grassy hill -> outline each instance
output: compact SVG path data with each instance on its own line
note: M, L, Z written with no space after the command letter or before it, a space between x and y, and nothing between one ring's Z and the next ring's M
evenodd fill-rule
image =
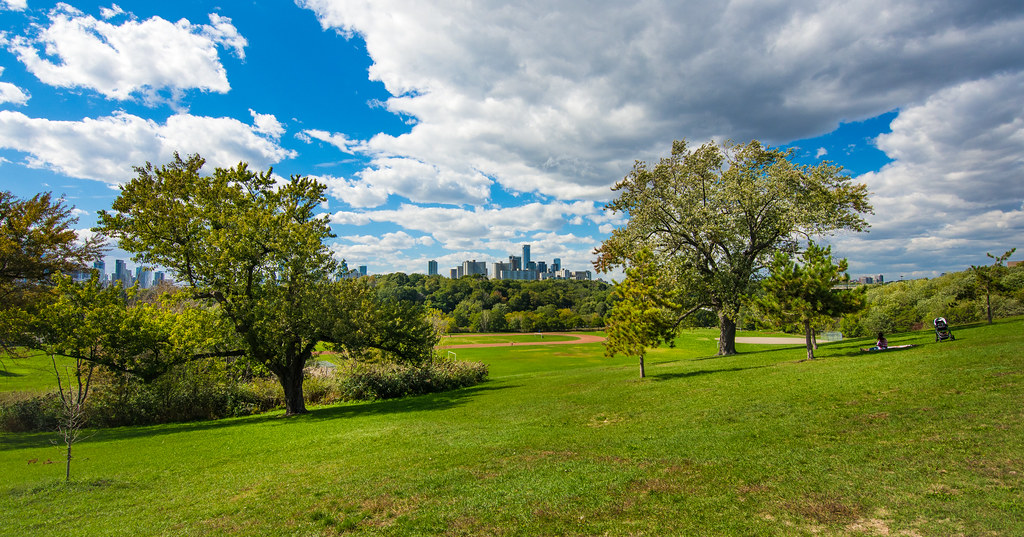
M920 343L908 350L863 355L857 350L869 340L849 340L821 346L816 362L802 362L803 348L739 345L741 356L718 358L713 331L687 331L672 349L657 349L648 356L648 379L639 379L635 359L604 359L601 344L458 349L458 358L490 363L492 380L473 388L403 400L324 407L296 419L270 415L210 422L99 430L77 446L72 485L64 485L60 450L50 444L51 434L0 435L0 533L7 535L110 534L155 535L481 535L1024 535L1024 320L1016 318L989 326L953 327L958 340L934 344L931 332L892 335L890 344Z

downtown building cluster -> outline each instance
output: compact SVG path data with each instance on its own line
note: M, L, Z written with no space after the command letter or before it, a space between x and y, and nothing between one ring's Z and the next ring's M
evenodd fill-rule
M101 283L105 285L116 285L127 289L138 282L140 288L145 289L156 286L165 281L165 273L161 271L154 271L148 267L139 266L133 271L127 267L127 263L123 260L116 260L114 272L107 273L105 261L97 261L93 263L93 271L97 272ZM72 274L72 278L76 281L87 281L91 276L92 271L80 271Z
M555 257L550 265L545 261L535 261L531 259L530 245L523 245L521 256L510 255L507 261L492 262L492 267L489 272L485 261L465 260L460 267L451 268L449 272L450 278L455 279L465 276L479 275L499 280L542 280L553 279L576 280L591 280L592 276L590 271L572 271L561 266L561 260ZM428 263L428 275L438 275L438 266L437 261L431 259Z

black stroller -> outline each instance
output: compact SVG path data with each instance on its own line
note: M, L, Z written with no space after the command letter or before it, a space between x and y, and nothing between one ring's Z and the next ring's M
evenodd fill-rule
M937 342L948 340L955 340L955 337L949 328L946 319L942 317L934 319L933 323L935 327L935 337Z

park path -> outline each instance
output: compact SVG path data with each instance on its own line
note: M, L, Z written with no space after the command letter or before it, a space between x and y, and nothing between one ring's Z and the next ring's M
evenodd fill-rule
M605 337L589 334L583 334L556 332L547 332L542 335L565 336L577 338L573 340L549 341L513 342L491 343L462 344L452 345L439 345L438 348L450 349L463 348L475 348L494 347L517 346L544 345L576 344L604 342ZM465 337L473 337L473 335L464 335L466 336L453 335L452 338Z
M735 337L736 343L757 344L793 345L801 344L800 345L807 343L804 338L783 337Z

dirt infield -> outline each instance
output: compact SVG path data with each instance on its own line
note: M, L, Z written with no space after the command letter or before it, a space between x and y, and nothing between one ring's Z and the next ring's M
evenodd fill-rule
M564 333L560 332L549 332L542 335L574 337L574 340L552 341L511 342L493 343L462 344L454 345L442 345L438 347L446 349L469 348L499 347L510 346L554 345L567 344L595 343L604 341L605 337L589 334Z

